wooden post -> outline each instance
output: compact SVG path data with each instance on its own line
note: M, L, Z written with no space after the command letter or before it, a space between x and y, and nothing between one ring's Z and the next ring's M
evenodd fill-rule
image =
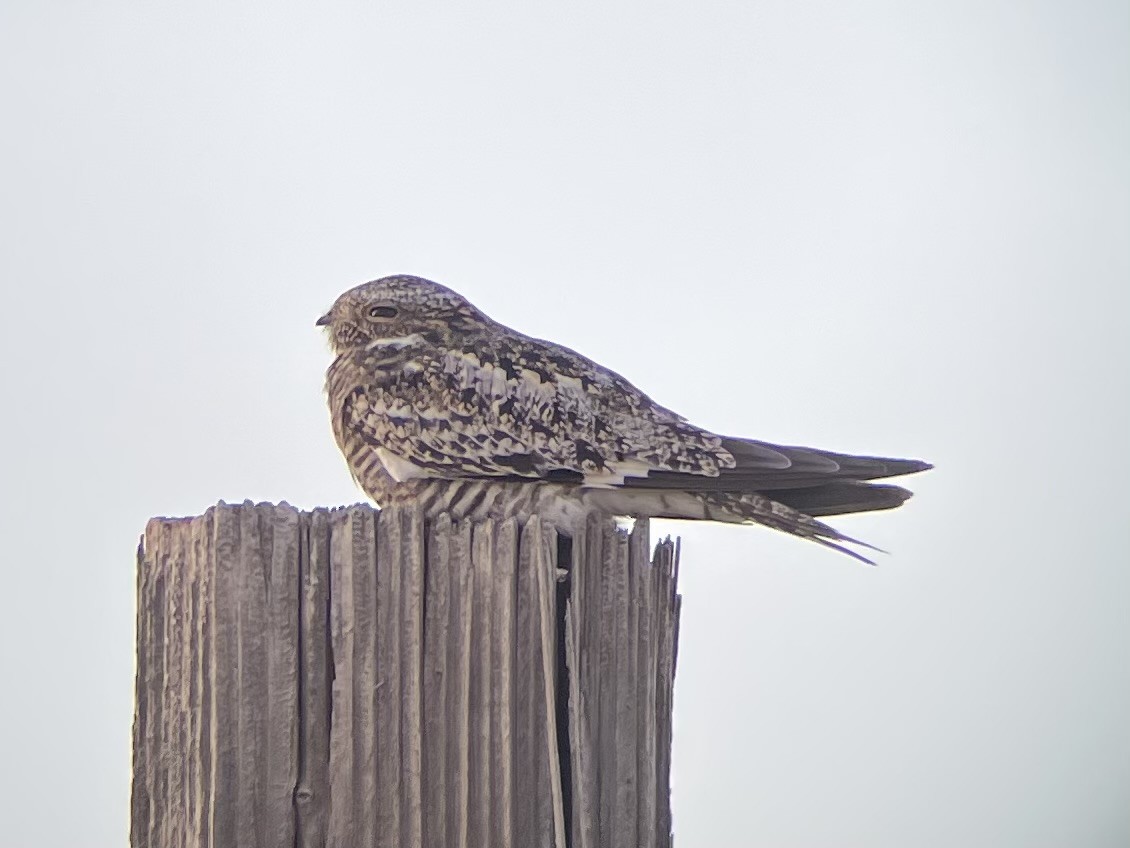
M200 518L150 520L138 554L137 665L131 827L132 848L289 848L385 846L389 848L663 848L671 844L669 794L672 695L679 610L675 545L662 541L649 562L647 522L638 522L631 536L594 517L574 540L561 539L541 520L453 524L448 518L427 524L415 510L353 507L302 513L291 506L247 503L212 507Z

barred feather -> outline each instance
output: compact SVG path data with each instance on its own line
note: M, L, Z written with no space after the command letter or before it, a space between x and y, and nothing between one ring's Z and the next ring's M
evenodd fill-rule
M843 544L861 544L811 516L896 507L911 495L906 489L866 481L929 469L920 461L853 456L721 436L698 427L655 402L621 376L560 345L522 335L493 321L452 290L418 277L396 276L370 282L344 293L318 323L327 328L336 357L327 374L327 391L335 437L358 484L380 504L410 499L432 512L468 518L533 513L548 515L568 534L591 508L621 514L760 524L811 540L869 562Z

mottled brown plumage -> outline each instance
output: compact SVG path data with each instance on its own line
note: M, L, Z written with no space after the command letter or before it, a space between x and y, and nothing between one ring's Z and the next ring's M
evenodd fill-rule
M328 371L327 390L335 436L359 485L382 506L406 498L459 519L540 512L568 534L590 509L637 517L650 516L757 523L817 541L865 560L839 543L858 543L811 516L896 507L911 495L904 489L865 481L923 470L931 466L918 461L857 457L720 436L698 427L656 403L621 376L560 345L528 337L493 321L451 289L418 277L394 275L346 291L317 323L326 327L336 358Z

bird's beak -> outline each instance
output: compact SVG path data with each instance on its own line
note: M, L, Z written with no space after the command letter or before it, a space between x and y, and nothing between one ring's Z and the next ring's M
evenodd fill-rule
M316 321L316 326L327 326L331 324L331 313L327 313L322 316Z

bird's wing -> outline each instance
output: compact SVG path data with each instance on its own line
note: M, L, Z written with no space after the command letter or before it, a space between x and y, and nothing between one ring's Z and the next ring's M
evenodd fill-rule
M718 436L694 426L654 402L624 378L559 345L522 336L501 334L472 340L456 348L412 348L352 352L332 370L330 392L338 406L335 424L345 436L382 451L409 476L461 477L472 476L571 479L594 485L621 485L626 477L643 477L654 470L712 477L735 463Z
M904 475L927 470L933 466L919 460L850 455L806 447L777 445L748 439L722 437L722 446L735 458L735 464L722 470L717 478L689 478L684 475L657 472L648 478L646 485L652 488L670 488L703 491L758 491L763 492L806 488L834 483L858 482Z

